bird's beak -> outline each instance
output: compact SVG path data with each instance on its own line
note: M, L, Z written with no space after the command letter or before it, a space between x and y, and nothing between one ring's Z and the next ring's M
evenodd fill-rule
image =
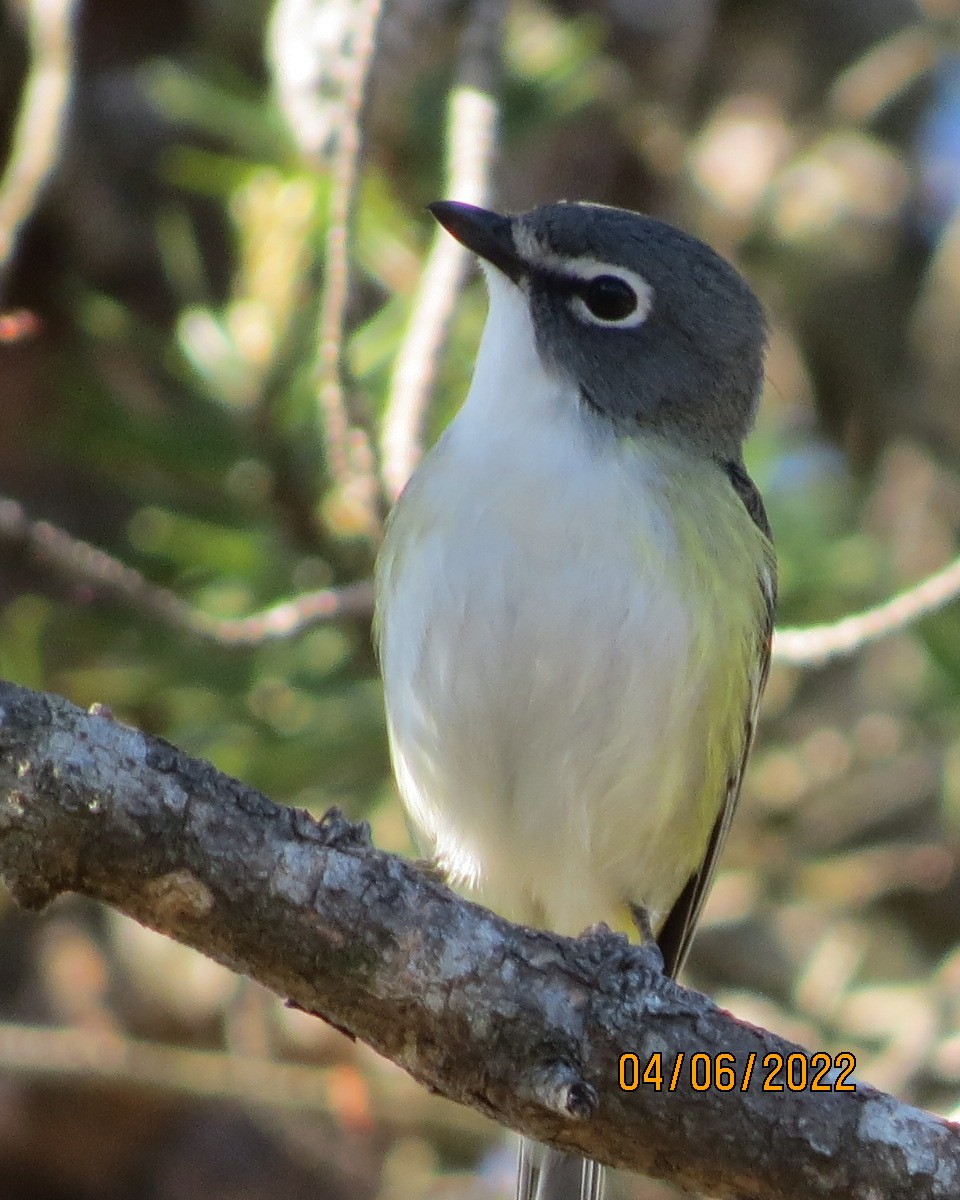
M456 239L467 248L499 270L514 282L518 284L528 270L528 266L518 254L513 240L511 219L478 207L455 201L439 201L428 205L429 210L442 226Z

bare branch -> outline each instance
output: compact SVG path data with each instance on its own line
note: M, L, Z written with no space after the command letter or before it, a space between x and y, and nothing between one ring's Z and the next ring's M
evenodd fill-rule
M773 644L773 661L787 665L806 667L821 666L835 659L852 655L866 646L908 626L946 606L960 596L960 558L947 567L878 606L844 618L834 623L798 628L784 628L776 631Z
M0 539L22 547L37 561L60 572L71 581L94 589L98 594L129 604L134 610L169 626L224 646L247 646L292 637L319 623L344 618L369 619L373 606L373 584L369 580L307 593L242 618L217 618L196 608L170 590L149 581L142 574L90 544L74 538L51 523L31 519L17 502L0 497Z
M423 271L408 328L395 365L381 440L382 477L389 500L396 500L421 456L424 425L443 341L468 264L468 252L448 235L438 229ZM457 81L449 98L445 197L483 206L489 201L499 110L495 95L505 6L502 0L474 0L463 38Z
M33 210L40 190L57 159L70 91L73 53L73 0L30 0L28 11L31 64L13 137L6 171L0 181L0 291L4 286L19 231Z
M353 503L368 532L374 535L380 522L377 514L378 492L372 451L365 432L352 424L344 393L343 370L343 350L350 285L349 233L360 173L362 113L382 0L365 0L357 6L343 85L343 115L331 168L324 269L325 274L318 329L318 346L315 379L325 433L325 443L330 471L346 500Z
M720 1197L866 1200L883 1194L942 1200L960 1193L960 1129L856 1082L854 1092L836 1091L836 1071L820 1079L827 1091L767 1091L765 1055L804 1055L800 1048L744 1023L661 975L655 950L635 948L601 928L575 941L515 926L459 898L408 862L370 847L368 831L331 812L319 825L304 812L284 808L158 740L55 697L4 684L0 686L0 869L18 902L36 908L68 890L96 898L248 975L377 1049L430 1088L541 1140ZM697 1091L684 1068L671 1087L671 1064L696 1052L703 1071L718 1069L718 1051L731 1055L736 1087ZM663 1086L620 1087L620 1056L634 1053L642 1066L657 1052L666 1066Z

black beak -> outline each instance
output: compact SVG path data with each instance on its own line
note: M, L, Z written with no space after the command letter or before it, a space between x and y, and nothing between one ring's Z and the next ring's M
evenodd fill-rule
M518 255L513 240L511 219L481 208L455 201L439 201L428 205L429 210L442 226L463 245L496 268L517 284L528 271L528 266Z

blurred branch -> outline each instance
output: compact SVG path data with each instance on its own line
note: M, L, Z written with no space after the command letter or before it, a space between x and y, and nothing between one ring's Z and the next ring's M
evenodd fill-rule
M331 474L348 502L355 505L359 522L373 536L379 527L377 482L371 445L365 432L352 424L344 395L343 350L350 285L349 234L359 177L362 141L361 126L366 90L382 0L363 0L357 6L343 82L343 114L331 167L324 268L325 276L319 316L316 385L325 434L325 443Z
M274 94L283 113L290 133L303 155L319 169L323 169L343 123L343 66L350 61L352 54L351 40L359 9L355 0L275 0L267 32L267 52Z
M900 30L876 43L836 77L829 91L828 100L839 120L856 124L864 124L875 119L881 111L934 66L941 51L931 29L922 25L914 25Z
M74 0L29 0L28 22L31 63L11 144L7 167L0 181L0 295L4 289L16 240L22 226L33 210L40 190L56 161L70 92L73 51L72 27Z
M200 1097L234 1097L241 1103L333 1113L328 1074L315 1066L279 1062L230 1054L154 1044L85 1028L53 1028L0 1022L0 1070L4 1075L25 1074L35 1078L93 1080L99 1083L109 1082Z
M437 230L422 274L413 312L394 370L381 441L382 476L387 496L392 502L399 495L422 454L423 428L444 337L467 267L469 252L443 231ZM444 197L482 206L488 203L499 110L495 96L505 10L504 0L473 0L463 37L457 79L449 97Z
M854 1092L833 1091L834 1072L821 1090L770 1092L765 1055L804 1055L799 1048L734 1017L663 976L654 947L637 948L600 926L577 940L525 929L461 899L410 863L370 847L368 830L331 811L320 824L301 811L276 807L267 798L160 741L56 697L2 683L0 690L0 870L18 902L36 909L68 890L101 900L262 983L380 1051L428 1087L543 1141L719 1196L861 1200L885 1194L944 1200L960 1190L960 1129L856 1082ZM719 1047L740 1067L735 1088L696 1090L684 1070L673 1084L671 1063L695 1050L709 1072ZM620 1086L619 1057L634 1053L642 1066L654 1052L663 1056L667 1088L647 1082L629 1091Z
M100 594L129 604L134 610L170 626L225 646L245 646L291 637L316 624L345 617L369 618L373 605L373 585L369 580L307 593L242 618L218 618L197 609L170 590L149 581L142 574L90 544L74 538L50 523L31 519L17 502L0 497L0 539L21 547L35 560L58 571L72 582L90 587Z
M0 540L22 548L36 561L59 572L72 582L95 589L100 595L129 604L134 610L154 620L224 646L247 646L296 636L317 624L343 618L370 619L373 609L374 581L362 580L337 587L308 592L245 617L219 619L191 605L169 589L153 583L137 571L108 554L49 523L30 518L18 502L0 496ZM812 668L857 652L865 646L904 629L960 597L960 558L941 571L876 607L829 624L776 630L772 655L779 664Z
M99 1085L107 1083L199 1098L229 1098L245 1106L320 1113L336 1118L343 1112L338 1096L340 1066L329 1067L149 1042L88 1028L34 1026L0 1021L0 1073L6 1078L17 1075L39 1080L71 1080ZM461 1121L452 1127L449 1107L401 1078L368 1085L364 1099L370 1105L369 1120L395 1136L429 1129L432 1137L457 1146L461 1152L480 1149L487 1134L486 1126L478 1120ZM398 1083L403 1088L402 1098L396 1094Z
M775 631L773 647L773 661L787 665L805 667L819 666L837 658L851 655L872 643L901 630L944 607L960 596L960 558L945 568L880 605L832 623L802 628L786 628Z

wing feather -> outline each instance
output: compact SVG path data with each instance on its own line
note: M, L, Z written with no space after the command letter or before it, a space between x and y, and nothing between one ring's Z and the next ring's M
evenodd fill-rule
M667 975L675 977L682 968L690 948L696 925L702 912L741 792L744 772L752 747L760 702L768 676L776 599L776 577L772 553L769 564L759 572L758 581L763 593L765 603L762 620L757 630L756 667L752 673L741 755L728 779L725 799L712 831L704 858L698 870L691 876L667 917L658 937ZM772 544L769 524L760 494L741 463L731 462L723 465L734 488L754 522Z

